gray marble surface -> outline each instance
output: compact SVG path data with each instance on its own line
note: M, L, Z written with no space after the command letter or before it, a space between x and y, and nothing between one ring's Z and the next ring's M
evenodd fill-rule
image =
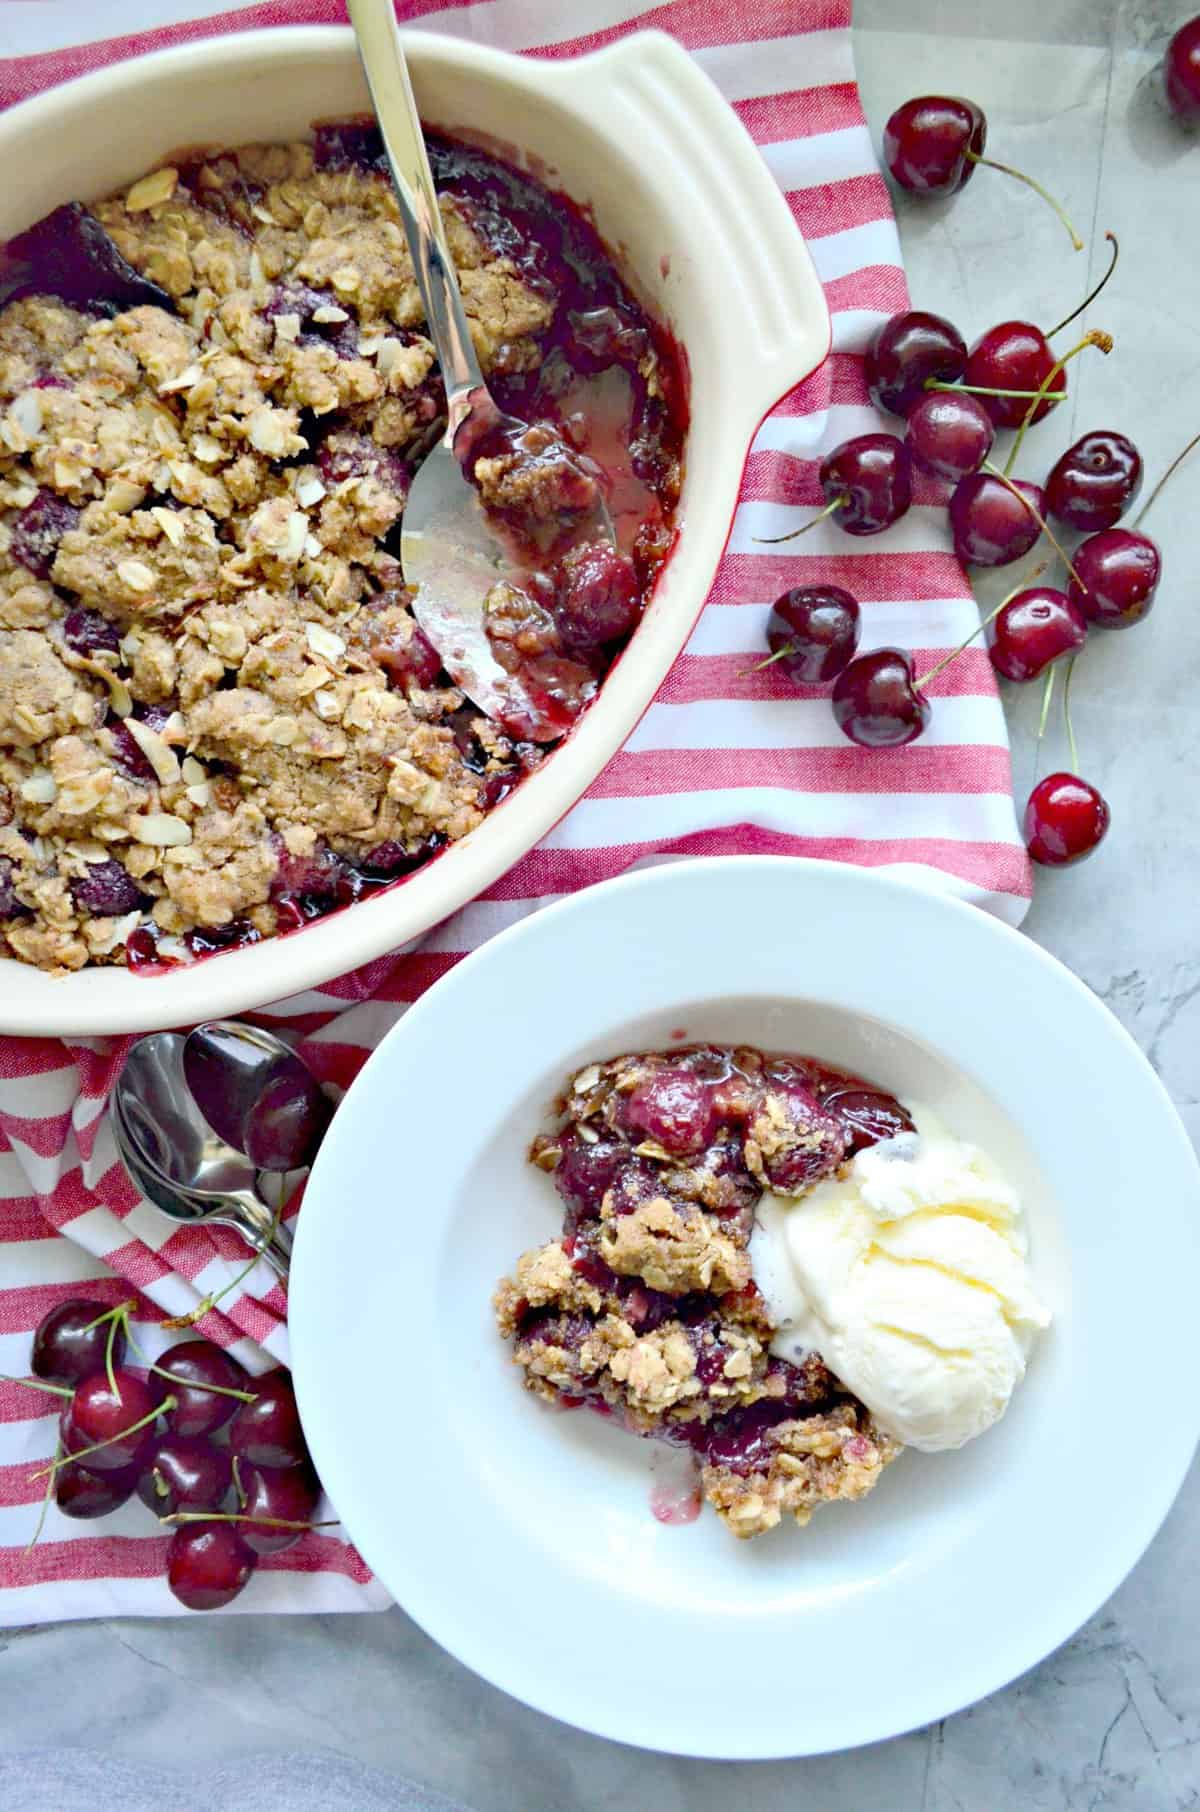
M1200 1476L1195 1468L1155 1544L1112 1600L1069 1644L1008 1690L940 1726L853 1754L797 1762L734 1766L649 1757L563 1728L479 1683L397 1612L365 1617L247 1618L48 1627L0 1637L0 1803L7 1812L67 1812L113 1799L132 1811L195 1812L241 1803L274 1812L352 1812L408 1804L387 1780L405 1774L485 1812L566 1812L570 1808L712 1812L739 1802L778 1812L1180 1812L1200 1805ZM1092 316L1118 338L1116 353L1074 366L1073 401L1043 426L1023 467L1035 476L1084 426L1123 426L1137 438L1155 475L1200 425L1199 239L1200 141L1186 146L1156 117L1143 80L1187 0L858 0L857 55L868 113L876 132L892 105L930 87L973 95L988 108L995 154L1033 170L1064 198L1089 240L1089 255L1073 257L1053 217L1017 186L984 170L957 203L901 213L914 300L955 317L969 336L1008 316L1056 320L1081 293L1105 225L1123 236L1119 277ZM1200 628L1189 541L1200 506L1200 462L1155 513L1168 573L1156 612L1140 629L1090 646L1077 674L1076 720L1084 766L1112 802L1114 827L1106 847L1081 870L1043 877L1026 927L1108 1002L1155 1062L1195 1135L1200 1135L1200 947L1197 943ZM1029 785L1034 699L1011 701L1019 788ZM112 1776L99 1792L89 1757L111 1757Z

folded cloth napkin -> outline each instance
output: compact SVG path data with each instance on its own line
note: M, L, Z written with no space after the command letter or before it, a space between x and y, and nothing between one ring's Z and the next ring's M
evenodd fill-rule
M792 584L823 581L844 584L864 603L864 646L910 646L920 672L977 627L977 609L945 536L942 512L920 502L885 536L852 543L829 521L795 544L766 550L756 539L796 526L797 507L820 502L817 463L838 441L880 425L865 391L861 353L880 320L908 303L895 228L854 83L849 0L672 0L640 13L626 0L578 0L570 9L503 0L441 10L424 0L399 0L402 21L540 55L579 55L641 25L672 31L723 91L760 147L809 243L833 313L833 349L823 367L779 402L756 436L730 541L704 615L644 721L586 796L536 851L414 950L394 954L262 1015L301 1036L304 1054L327 1082L342 1089L405 1007L471 948L548 900L644 863L697 854L781 853L855 861L950 890L1017 922L1030 892L1027 865L1015 828L1004 723L985 651L973 647L930 687L936 701L931 728L915 746L877 753L843 740L824 696L799 697L774 667L756 671L770 600ZM10 1376L27 1370L30 1332L51 1304L81 1291L104 1303L139 1294L139 1333L153 1353L168 1341L157 1320L187 1311L231 1281L246 1258L234 1235L174 1229L140 1199L116 1159L104 1102L125 1050L121 1040L0 1040L0 1364ZM67 1521L51 1508L39 1543L27 1552L42 1489L29 1476L54 1449L54 1403L18 1384L0 1383L0 1624L118 1613L169 1614L179 1609L161 1578L166 1541L136 1504L100 1525ZM173 0L140 0L138 35L0 62L0 105L131 54L198 37L279 23L341 21L336 0L283 0L198 21L169 22ZM388 1600L347 1543L316 1532L262 1566L233 1610L333 1610L379 1606ZM284 1296L259 1266L198 1324L255 1368L287 1357ZM13 9L28 48L88 24L83 3Z

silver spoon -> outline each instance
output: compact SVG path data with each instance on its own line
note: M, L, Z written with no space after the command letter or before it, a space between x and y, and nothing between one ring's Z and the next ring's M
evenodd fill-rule
M139 1039L131 1049L112 1093L112 1124L118 1152L141 1192L161 1211L186 1224L217 1224L233 1227L283 1278L287 1277L293 1240L257 1191L255 1168L249 1159L218 1136L203 1117L186 1082L183 1063L186 1040L180 1033L162 1032Z
M555 740L563 729L551 727L523 683L498 663L486 631L485 599L496 582L514 571L514 559L489 521L457 455L486 431L499 427L515 438L528 425L501 413L490 394L477 360L441 216L407 66L391 0L348 0L348 10L377 116L431 336L437 352L447 396L447 431L418 468L405 506L402 524L402 561L406 582L416 587L414 615L454 680L484 713L499 722L546 725L532 740ZM601 500L579 533L590 541L616 544L612 520Z

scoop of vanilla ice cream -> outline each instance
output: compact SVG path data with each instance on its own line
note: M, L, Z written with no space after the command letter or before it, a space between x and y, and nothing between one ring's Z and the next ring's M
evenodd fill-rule
M930 1452L960 1446L1000 1418L1024 1372L1031 1337L1051 1319L1032 1288L1026 1265L1027 1244L1018 1197L980 1149L951 1135L932 1111L909 1105L916 1129L858 1153L845 1175L819 1184L801 1198L763 1197L750 1249L754 1275L779 1328L772 1350L793 1361L815 1350L847 1387L865 1403L883 1429L904 1443Z

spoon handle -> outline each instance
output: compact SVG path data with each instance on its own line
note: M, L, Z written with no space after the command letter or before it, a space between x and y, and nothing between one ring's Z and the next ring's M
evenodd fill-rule
M430 331L440 363L447 397L448 426L445 444L452 447L457 430L469 412L471 394L484 386L445 234L409 74L391 0L348 0L348 10L382 135Z
M286 1282L289 1274L293 1243L291 1233L260 1198L247 1191L240 1191L228 1197L228 1207L212 1217L236 1229L271 1267L282 1281Z

